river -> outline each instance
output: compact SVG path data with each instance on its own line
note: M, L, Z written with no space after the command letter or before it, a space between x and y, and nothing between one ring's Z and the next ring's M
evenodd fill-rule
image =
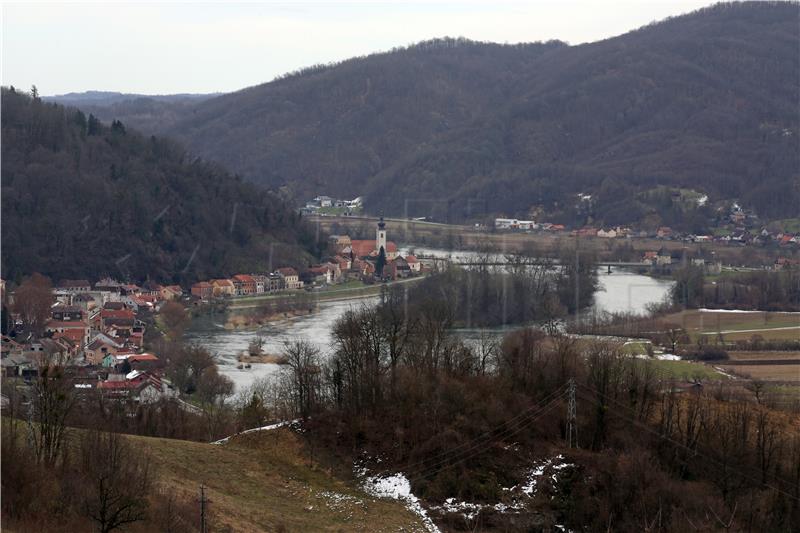
M377 296L358 299L320 302L316 313L270 323L255 330L228 330L223 327L224 319L220 316L205 316L194 319L185 336L185 340L205 347L217 356L220 372L233 380L237 392L245 389L258 378L275 373L281 367L273 364L253 364L251 369L237 369L237 356L248 348L250 341L259 333L264 340L264 352L278 355L287 341L303 339L315 344L325 353L332 344L331 329L336 319L349 309L377 303ZM662 301L671 287L671 282L619 269L608 275L605 269L599 269L600 290L595 294L594 310L614 312L628 311L639 313L644 312L648 304ZM445 250L414 248L419 255L444 257L457 254L460 259L469 259L477 254L463 251L451 252ZM481 332L477 330L460 330L461 335L471 338L480 336ZM514 327L492 329L492 333L498 334ZM409 248L401 248L401 253L406 254Z

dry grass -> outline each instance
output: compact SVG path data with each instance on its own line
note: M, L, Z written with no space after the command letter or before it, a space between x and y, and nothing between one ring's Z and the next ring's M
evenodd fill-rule
M800 383L800 364L793 364L791 365L718 365L727 372L734 373L740 376L752 379L766 381L789 382L796 382Z
M185 441L131 436L134 445L148 450L161 477L173 491L185 494L197 494L200 484L206 484L212 517L212 530L241 532L286 531L424 531L419 519L398 502L371 498L355 487L353 482L345 482L314 464L310 466L299 437L288 429L239 436L223 446Z
M771 360L797 360L800 365L800 352L796 351L729 351L728 354L730 359L736 361L748 361Z
M769 312L736 313L724 312L702 312L694 310L670 314L663 318L665 322L681 327L687 331L694 340L699 335L713 336L721 331L726 341L743 340L748 340L756 334L767 340L792 340L800 338L800 314L793 314Z

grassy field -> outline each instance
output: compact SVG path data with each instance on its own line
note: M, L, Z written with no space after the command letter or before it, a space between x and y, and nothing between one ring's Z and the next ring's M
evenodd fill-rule
M701 363L685 361L675 361L647 360L647 363L653 366L661 379L680 379L689 380L693 379L714 380L724 380L729 378L712 367Z
M766 340L788 340L800 338L800 314L777 313L771 312L734 313L726 312L704 312L693 310L673 314L665 317L665 321L685 329L695 341L699 335L717 335L720 331L726 341L750 339L754 335L759 335Z
M747 361L770 360L796 360L800 365L800 352L794 351L728 351L729 358L734 361Z
M791 365L718 365L727 372L734 373L740 376L751 379L765 381L790 382L795 382L800 383L800 363Z
M288 430L275 430L236 437L226 444L218 445L176 440L129 436L134 446L149 451L160 478L174 490L187 496L196 495L200 484L207 486L207 496L210 500L211 530L244 532L271 531L425 531L419 519L399 502L370 497L354 486L354 482L341 480L315 462L310 467L298 435Z

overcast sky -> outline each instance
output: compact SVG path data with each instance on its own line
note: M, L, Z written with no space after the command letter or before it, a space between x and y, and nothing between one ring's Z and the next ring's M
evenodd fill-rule
M574 44L594 41L624 33L655 20L692 11L713 2L701 0L648 0L608 1L594 0L515 2L262 2L240 3L185 2L89 3L65 2L10 2L2 1L2 84L28 89L34 83L43 96L75 91L105 90L151 94L226 92L268 81L280 74L313 64L336 61L436 37L461 36L476 40L513 43L557 39Z

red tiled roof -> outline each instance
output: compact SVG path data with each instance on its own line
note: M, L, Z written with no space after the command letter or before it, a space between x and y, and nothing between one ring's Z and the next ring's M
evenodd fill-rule
M298 276L298 273L294 268L290 267L283 267L276 270L285 277L294 276Z
M53 336L54 339L65 338L76 343L81 343L84 338L84 330L74 329L67 329L64 331L55 333Z
M149 353L143 353L141 354L137 354L131 355L127 357L128 361L132 362L157 361L159 360L157 356L153 354Z
M376 251L376 240L353 240L351 243L351 247L353 254L357 257L365 257ZM385 251L388 253L393 253L397 252L397 244L391 241L387 241Z
M103 309L100 313L101 319L131 319L135 318L135 314L132 310L126 309L121 309L117 310L113 309Z
M409 255L405 257L405 260L409 263L417 263L418 261L418 259L413 255Z
M233 276L233 279L244 283L254 283L255 281L252 276L245 274L240 274Z
M88 326L84 323L80 321L61 321L51 320L47 322L46 327L51 328L57 328L86 329Z

